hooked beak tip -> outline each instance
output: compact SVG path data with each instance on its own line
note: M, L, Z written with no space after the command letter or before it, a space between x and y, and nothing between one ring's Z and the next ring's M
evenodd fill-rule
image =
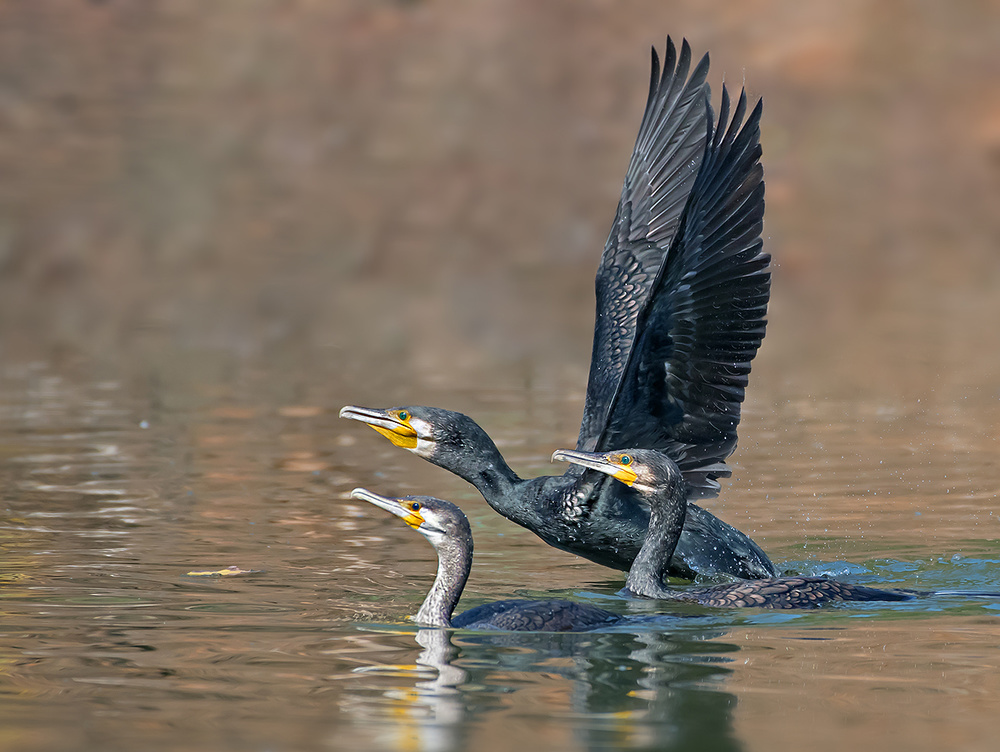
M559 461L570 462L574 462L571 451L564 449L557 449L552 453L550 460L552 462Z

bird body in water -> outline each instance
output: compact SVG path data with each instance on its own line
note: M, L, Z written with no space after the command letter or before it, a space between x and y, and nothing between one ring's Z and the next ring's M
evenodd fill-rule
M676 463L664 454L651 450L636 449L603 453L557 450L552 459L567 461L608 475L637 492L650 509L649 527L641 549L630 570L624 590L626 594L649 598L696 603L719 607L756 607L780 609L810 608L837 601L896 601L911 600L915 593L879 589L845 583L822 577L799 576L763 579L705 587L677 589L667 587L663 581L668 571L663 562L668 560L680 537L687 506L683 476Z
M414 620L421 626L512 631L582 631L617 624L623 617L597 607L565 600L504 600L475 607L457 616L452 616L469 577L473 555L473 539L467 518L459 508L449 502L426 496L387 497L359 488L352 491L352 497L369 502L397 516L428 539L438 554L438 568L435 580Z
M733 450L751 363L763 339L770 283L769 255L762 251L764 188L759 146L761 103L748 114L745 92L732 110L725 87L717 127L710 103L707 54L692 70L690 48L684 41L679 55L669 38L662 74L655 49L647 103L613 223L595 280L597 309L591 366L577 450L596 451L622 446L643 446L667 452L682 472L689 499L718 495L718 478L731 474L725 462ZM521 479L510 468L487 433L466 415L428 406L381 409L346 406L339 415L367 423L390 440L473 483L493 509L554 546L615 569L628 570L641 547L650 516L633 491L599 473L572 467L564 476ZM778 573L764 552L749 537L692 503L668 569L673 575L691 577L696 573L725 573L744 578L773 577Z

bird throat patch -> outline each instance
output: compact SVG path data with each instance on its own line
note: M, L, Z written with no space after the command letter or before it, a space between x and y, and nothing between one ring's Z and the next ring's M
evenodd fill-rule
M391 428L387 428L383 426L368 424L375 430L390 440L394 445L408 449L413 449L417 446L418 440L416 432L408 426L402 424Z

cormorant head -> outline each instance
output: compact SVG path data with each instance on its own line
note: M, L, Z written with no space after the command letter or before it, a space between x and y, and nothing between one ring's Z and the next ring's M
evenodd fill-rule
M346 406L340 410L340 417L359 421L367 424L386 437L393 443L446 468L454 470L463 463L489 452L495 452L495 446L483 429L470 418L464 414L439 408L419 406L376 409L353 406Z
M467 517L455 504L436 498L425 496L408 496L397 498L382 496L363 488L356 488L351 493L352 498L360 499L373 504L399 517L408 525L425 536L435 548L448 541L471 542L471 530Z
M676 463L662 452L646 449L630 449L610 452L601 452L595 453L572 450L558 450L552 454L552 460L562 460L583 466L606 474L634 489L650 503L654 503L656 499L671 500L683 484L683 476Z

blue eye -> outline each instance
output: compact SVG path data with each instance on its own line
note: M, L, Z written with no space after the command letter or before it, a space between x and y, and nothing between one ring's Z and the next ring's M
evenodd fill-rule
M409 415L406 410L403 410L399 411L398 416L399 420L403 421L407 421L409 417Z
M411 510L414 511L419 511L422 505L418 502L412 502L410 506Z
M624 466L630 465L632 462L632 457L626 454L621 456L620 460L620 464Z

